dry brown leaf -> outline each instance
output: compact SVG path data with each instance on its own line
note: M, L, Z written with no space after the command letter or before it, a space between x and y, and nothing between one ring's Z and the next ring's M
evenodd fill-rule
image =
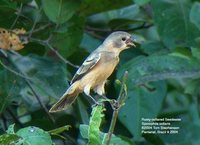
M26 39L25 41L21 39L21 35L22 37L26 32L23 28L21 29L7 30L3 28L0 28L0 47L1 49L10 50L19 50L23 48L24 48L24 44L28 43L28 42Z

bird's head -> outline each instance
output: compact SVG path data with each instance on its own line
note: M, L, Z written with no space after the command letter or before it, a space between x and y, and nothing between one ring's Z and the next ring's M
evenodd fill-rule
M132 47L136 47L134 43L135 41L135 40L129 33L121 31L117 31L112 33L104 40L103 44L108 48L111 48L116 50L117 51L121 51L128 48Z

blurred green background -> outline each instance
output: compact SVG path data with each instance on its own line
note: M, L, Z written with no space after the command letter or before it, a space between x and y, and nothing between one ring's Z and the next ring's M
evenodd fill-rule
M75 65L80 65L90 52L97 48L111 32L120 30L128 32L134 35L138 42L137 48L127 50L120 55L121 60L115 72L110 78L106 86L107 97L114 99L118 97L119 91L119 87L115 82L116 79L120 79L127 69L129 73L127 84L128 90L128 97L124 105L120 110L114 133L117 137L119 145L200 145L200 99L200 78L200 0L0 0L0 27L10 30L17 28L24 28L27 32L26 37L29 42L25 47L17 53L9 52L0 52L0 58L1 62L0 69L0 144L7 145L12 141L16 144L49 145L54 142L57 145L83 145L88 142L81 134L80 124L88 125L91 111L91 105L90 100L85 95L81 94L71 108L62 112L51 114L48 113L48 109L53 105L66 90L69 82L77 69ZM183 120L172 125L181 127L178 134L141 134L141 118L157 118L180 118ZM106 109L100 129L103 132L107 132L109 127L112 115L112 108L106 103ZM52 130L57 128L55 136ZM10 125L15 123L15 127ZM70 125L70 128L64 125ZM34 132L34 136L30 134Z

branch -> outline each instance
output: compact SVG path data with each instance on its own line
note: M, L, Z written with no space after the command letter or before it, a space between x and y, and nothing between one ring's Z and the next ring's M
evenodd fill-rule
M49 113L47 108L46 107L42 102L40 98L36 93L33 88L29 80L33 80L32 79L27 77L26 75L21 72L22 73L19 73L13 70L4 64L0 61L0 63L5 69L18 76L19 76L24 79L31 90L36 98L40 105L43 109L48 115L49 117L52 121L52 122L56 122L55 121ZM16 120L14 117L13 118Z
M64 63L69 65L75 68L79 68L79 66L72 63L64 58L58 51L53 48L53 47L49 42L49 41L51 37L50 36L47 40L43 40L32 38L30 38L31 43L32 42L36 42L41 44L42 45L46 46L52 50L60 60L62 60Z
M113 30L109 28L97 28L89 26L86 26L85 29L86 33L87 33L98 39L103 40L106 38L96 33L97 32L105 32L110 33L116 31L125 31L127 32L134 31L142 29L147 29L151 27L152 26L154 25L152 24L146 25L146 22L143 23L143 24L137 27L132 28L124 29L117 28Z
M18 9L16 13L17 15L17 16L10 28L11 29L13 29L19 18L20 17L23 6L22 2L20 5L19 11Z
M85 29L89 31L103 32L111 32L112 30L113 29L107 28L97 28L89 26L86 26Z
M50 23L43 25L38 28L33 30L32 33L32 34L35 33L39 32L53 25ZM32 32L30 31L28 32L26 33L28 34Z
M25 81L31 90L35 97L39 103L41 107L42 107L45 112L49 117L52 122L55 123L55 121L53 117L49 112L45 105L43 103L40 98L37 94L32 86L32 85L29 80L25 79Z
M124 31L134 31L143 29L147 29L153 26L153 24L146 25L145 21L143 24L137 27L126 29L119 29L117 30Z
M39 10L38 15L37 15L35 20L31 29L28 33L25 34L29 36L27 36L29 41L31 42L35 42L40 43L40 44L48 47L55 53L58 58L64 62L64 63L76 68L80 68L79 67L78 65L75 65L69 61L64 58L58 51L54 49L52 45L49 43L51 38L52 38L52 32L50 35L48 39L47 40L43 40L32 38L32 34L43 30L48 27L52 25L53 24L49 23L40 27L37 29L35 29L36 23L37 25L37 21L39 17L39 15L42 9L42 7L40 7ZM61 8L62 0L59 6L59 14L60 16ZM56 30L58 26L58 23L55 28Z
M125 84L128 77L128 73L127 70L124 74L121 85L121 88L119 96L116 102L115 100L112 105L112 107L114 111L113 113L111 122L109 130L107 134L107 136L106 134L103 140L103 145L109 145L112 137L112 133L113 134L117 119L118 115L119 109L123 106L127 96L126 84Z
M39 11L36 17L30 32L29 33L28 38L30 38L31 37L36 25L40 15L40 13L42 9L42 6L41 8L40 6Z
M16 123L19 124L19 125L22 129L24 126L23 125L15 115L12 111L11 109L7 108L7 110L8 112Z
M15 75L25 79L25 78L29 80L33 80L31 78L27 77L20 73L19 73L16 71L7 66L0 60L0 64L7 70L12 73L15 74Z
M90 35L97 35L94 37L101 38L103 37L93 33L96 32L105 32L109 33L115 31L134 31L142 29L147 29L152 26L153 26L153 24L149 24L147 25L145 21L144 23L137 27L124 29L117 28L113 29L107 28L99 28L88 26L85 27L86 31L87 32L92 34Z
M67 60L56 50L48 43L47 44L47 45L58 57L59 58L66 64L67 64L75 68L79 68L79 66L74 64Z
M41 107L42 109L43 107L44 112L48 115L49 119L54 123L55 121L53 117L51 115L46 107L43 103L40 98L37 94L33 87L32 86L31 82L29 82L31 81L27 79L27 75L19 69L11 59L7 58L13 65L20 73L21 74L26 77L23 77L23 78L27 84L28 86L31 90L35 97L39 103Z
M7 120L3 113L1 114L0 115L1 120L2 118L2 122L3 126L2 127L4 131L7 129Z

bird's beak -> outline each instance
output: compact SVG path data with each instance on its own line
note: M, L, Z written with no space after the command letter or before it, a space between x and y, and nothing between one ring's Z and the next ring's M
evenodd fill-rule
M126 40L126 45L129 47L135 47L137 46L133 43L136 42L136 38L135 40L132 36L130 38Z

